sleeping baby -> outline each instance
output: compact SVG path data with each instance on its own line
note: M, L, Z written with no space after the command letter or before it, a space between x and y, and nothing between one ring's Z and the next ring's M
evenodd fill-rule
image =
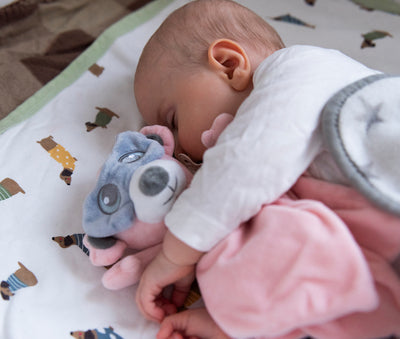
M339 124L328 118L347 112L359 112L361 116L350 116L355 132L360 124L365 127L362 138L366 139L387 116L396 118L388 105L374 98L372 104L364 103L371 95L359 91L383 84L389 101L394 97L389 95L399 90L399 78L389 78L336 51L308 46L285 47L279 36L269 24L247 8L229 0L196 0L178 9L167 18L145 46L136 71L134 88L137 105L146 123L166 125L173 131L176 141L175 154L183 153L202 164L189 187L178 199L165 220L168 229L161 252L145 270L137 291L137 304L146 317L162 323L158 338L182 338L188 336L211 338L237 337L300 338L311 335L321 338L378 338L400 333L400 280L391 264L400 252L398 207L397 190L378 190L370 195L392 214L380 212L363 200L363 206L371 206L372 213L385 214L398 227L388 228L380 233L367 226L365 233L350 234L358 221L347 219L315 200L295 199L286 194L303 174L348 186L356 180L362 192L368 191L362 164L358 168L353 159L342 160L324 141L321 114L327 115L326 130L333 136ZM195 267L207 309L175 313L175 307L182 304L194 276ZM160 297L163 288L171 284L175 286L170 300ZM355 95L359 105L348 107L343 103ZM396 149L384 163L389 164L399 158ZM391 240L390 250L373 247L373 243L387 244ZM341 146L341 139L331 136L333 146ZM381 241L370 237L378 232Z

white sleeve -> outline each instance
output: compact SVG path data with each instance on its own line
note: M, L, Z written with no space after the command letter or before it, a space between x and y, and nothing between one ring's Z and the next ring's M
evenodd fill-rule
M206 151L202 167L194 177L190 187L182 193L169 213L166 217L166 225L173 234L191 247L201 251L208 251L242 222L254 216L263 204L271 203L287 191L307 168L322 148L322 138L320 134L319 123L320 112L327 101L334 93L346 85L375 72L336 51L306 46L294 46L276 52L261 64L254 75L254 88L251 94L240 107L234 119L220 136L215 146Z

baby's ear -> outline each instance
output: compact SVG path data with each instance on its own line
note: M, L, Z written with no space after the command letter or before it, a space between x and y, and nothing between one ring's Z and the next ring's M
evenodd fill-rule
M236 42L229 39L217 39L209 46L208 53L208 61L211 68L221 76L231 87L237 91L241 91L246 90L251 82L252 77L250 61L246 52L239 43Z
M149 126L146 126L142 128L139 132L145 135L149 138L155 139L156 140L160 142L164 147L165 153L170 156L172 156L174 151L174 138L172 133L167 127L159 125L153 125ZM162 143L160 141L161 139Z

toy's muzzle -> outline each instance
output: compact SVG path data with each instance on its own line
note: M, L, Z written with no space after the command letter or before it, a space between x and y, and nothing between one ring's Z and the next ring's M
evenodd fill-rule
M134 173L130 182L129 193L131 199L134 205L137 218L142 221L148 223L157 223L163 221L165 216L171 208L178 195L182 192L186 185L186 179L184 171L178 163L174 161L166 159L158 159L141 167Z

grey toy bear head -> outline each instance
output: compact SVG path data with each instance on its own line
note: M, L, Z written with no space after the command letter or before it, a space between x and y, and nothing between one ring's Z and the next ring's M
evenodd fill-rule
M131 227L136 217L135 207L129 195L129 187L130 181L135 171L142 166L148 163L161 158L165 154L162 139L152 135L145 136L142 133L129 131L119 134L111 154L103 166L96 185L94 189L88 196L85 201L83 211L83 227L93 246L97 247L106 248L112 246L115 240L112 236Z

